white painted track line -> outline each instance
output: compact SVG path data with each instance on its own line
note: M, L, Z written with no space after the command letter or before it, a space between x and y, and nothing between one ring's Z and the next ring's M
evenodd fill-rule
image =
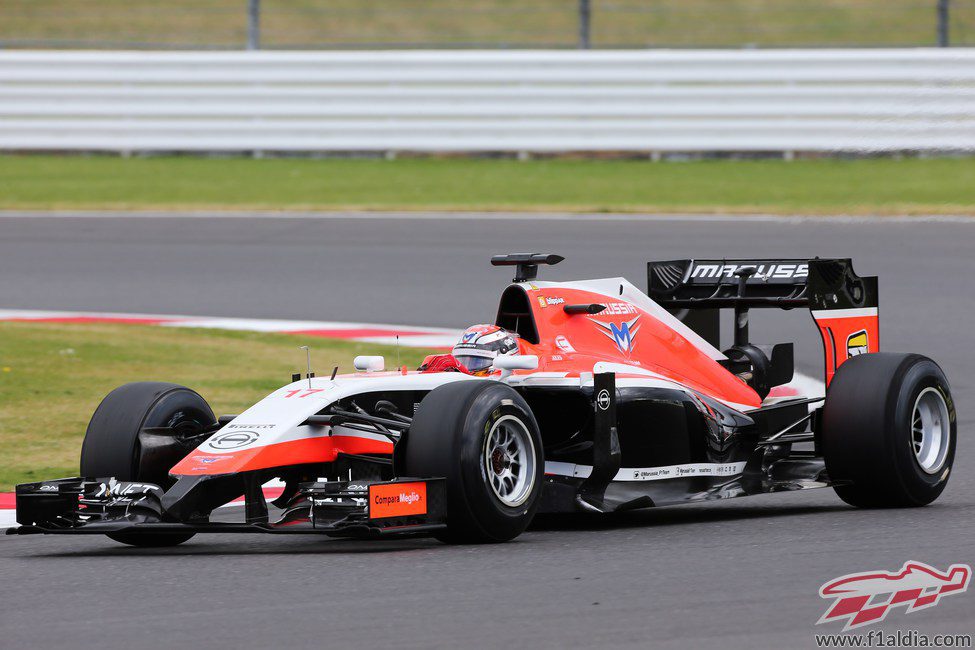
M142 324L169 327L205 328L246 331L302 334L380 344L396 344L399 336L399 344L408 347L449 348L458 340L461 331L457 329L402 325L328 321L281 320L119 313L0 309L0 321L83 323L91 322Z

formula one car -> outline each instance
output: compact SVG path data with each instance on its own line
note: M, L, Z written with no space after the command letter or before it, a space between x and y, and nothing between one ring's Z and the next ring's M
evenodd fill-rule
M536 281L538 267L563 261L557 254L496 255L493 265L516 267L515 281L502 292L495 325L468 329L451 355L431 356L419 371L385 370L383 357L358 357L354 374L317 377L309 370L240 414L215 417L207 403L191 389L167 383L129 383L108 394L90 420L81 455L81 476L17 486L17 533L100 534L136 546L176 545L199 533L265 533L365 537L429 534L448 542L495 542L516 538L538 512L599 513L829 486L845 501L860 508L928 505L945 489L956 449L956 412L946 378L936 363L916 354L879 353L877 278L856 276L848 259L778 260L683 260L648 263L648 293L619 278L566 282ZM759 347L748 340L749 309L809 308L825 347L825 396L784 390L794 374L792 342ZM734 311L733 345L720 352L719 312ZM285 487L270 504L261 487L275 478ZM221 507L243 497L242 508Z

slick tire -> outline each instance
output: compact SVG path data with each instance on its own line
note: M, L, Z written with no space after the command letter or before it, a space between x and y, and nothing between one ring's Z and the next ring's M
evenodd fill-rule
M168 474L171 464L161 462L158 458L144 457L139 442L139 432L146 427L171 427L187 421L208 425L215 422L214 414L205 400L193 390L175 384L160 382L138 382L126 384L115 389L104 398L91 418L82 447L80 465L82 477L112 477L126 481L142 481L168 487L173 483ZM106 536L122 543L143 547L174 546L192 538L193 533L164 534L112 533Z
M420 403L408 433L405 457L405 475L419 477L445 477L447 485L447 531L437 534L439 540L449 543L494 543L514 539L526 529L536 512L542 487L544 464L542 442L537 423L525 400L512 388L498 381L460 381L439 387L429 393Z
M829 386L822 418L822 446L828 475L841 499L851 505L864 508L916 507L932 503L945 488L953 464L957 435L957 417L948 382L940 367L930 359L914 354L875 353L856 356L841 365Z

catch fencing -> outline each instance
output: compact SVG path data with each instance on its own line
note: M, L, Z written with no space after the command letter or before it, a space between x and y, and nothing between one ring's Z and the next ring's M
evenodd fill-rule
M865 50L439 51L289 52L144 52L0 51L0 149L135 152L642 152L814 152L969 151L975 149L975 48Z

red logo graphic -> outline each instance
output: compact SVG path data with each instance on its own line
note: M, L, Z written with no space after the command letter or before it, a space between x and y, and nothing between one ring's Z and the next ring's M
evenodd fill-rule
M911 561L904 564L899 572L876 571L845 575L828 582L820 588L820 597L836 600L816 624L844 620L846 624L843 631L883 621L892 607L905 605L908 613L938 605L942 596L964 593L967 589L972 573L970 566L962 564L953 565L944 573L921 562Z

